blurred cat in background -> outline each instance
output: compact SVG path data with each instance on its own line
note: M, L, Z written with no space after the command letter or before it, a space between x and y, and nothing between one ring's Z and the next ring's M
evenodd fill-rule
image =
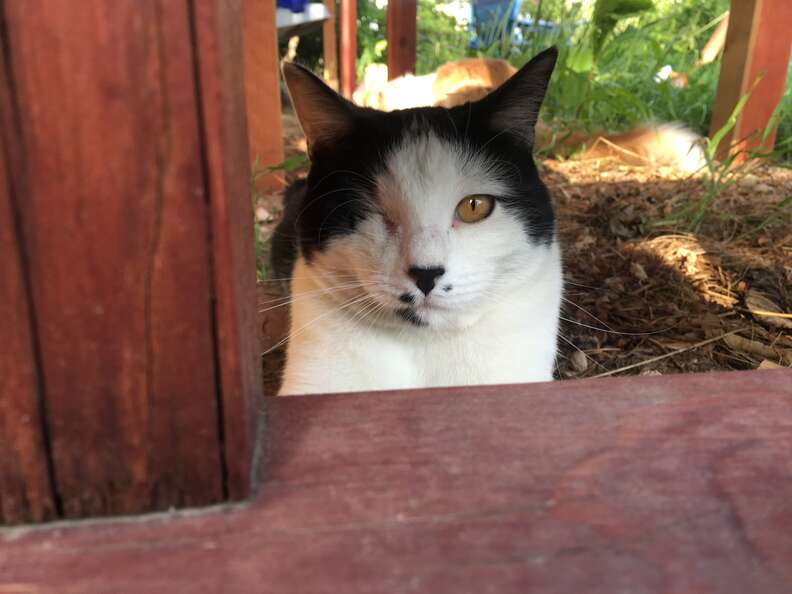
M443 64L436 72L421 76L407 75L388 81L387 65L373 63L366 69L363 81L352 96L357 104L385 111L430 105L452 107L480 99L503 83L516 73L517 69L503 59L469 58ZM556 154L567 156L576 153L578 158L588 159L609 157L630 165L664 165L673 167L684 173L693 173L705 164L703 153L699 145L700 137L679 124L645 124L628 131L616 134L601 132L589 134L568 130L554 131L540 121L536 127L536 144L538 149L547 149Z

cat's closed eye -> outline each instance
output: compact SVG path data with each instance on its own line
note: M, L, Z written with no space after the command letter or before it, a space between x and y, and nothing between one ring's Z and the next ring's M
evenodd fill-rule
M492 213L495 203L494 197L484 194L475 194L464 197L457 205L455 214L457 219L465 223L474 223L482 220L486 218Z

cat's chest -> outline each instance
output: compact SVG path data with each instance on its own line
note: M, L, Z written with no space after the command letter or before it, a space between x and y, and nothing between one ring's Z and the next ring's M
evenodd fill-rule
M394 387L422 387L497 383L503 381L526 381L546 378L530 378L531 361L538 356L525 332L501 333L494 335L472 330L452 336L413 336L410 340L381 338L373 342L368 349L356 351L363 355L362 366L378 377L392 380Z

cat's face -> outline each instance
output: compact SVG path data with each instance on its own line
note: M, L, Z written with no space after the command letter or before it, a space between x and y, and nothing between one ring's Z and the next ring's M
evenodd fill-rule
M536 171L531 153L533 126L555 58L553 54L533 66L537 72L516 88L508 87L482 101L451 109L425 108L386 113L357 108L326 92L302 71L287 76L296 108L308 137L313 162L295 224L302 255L318 282L344 307L370 322L441 329L466 327L527 281L548 261L550 244L554 241L554 222L549 196ZM294 75L300 77L295 90Z

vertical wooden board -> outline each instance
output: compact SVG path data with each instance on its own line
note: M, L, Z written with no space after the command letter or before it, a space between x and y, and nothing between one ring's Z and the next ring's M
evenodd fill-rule
M275 21L275 3L270 0L244 0L244 76L245 100L247 107L247 121L251 163L258 161L263 168L281 163L284 157L281 121L280 80ZM285 184L280 172L258 177L256 181L259 190L281 190Z
M223 495L213 347L208 216L202 162L187 0L149 0L133 2L82 0L78 11L70 0L6 0L4 6L22 137L17 147L23 150L25 167L16 174L25 181L26 194L18 198L37 323L56 486L66 517L139 512L149 509L220 501Z
M415 71L416 59L416 50L417 4L416 0L404 0L397 2L389 2L387 10L387 48L388 78L391 80Z
M338 56L336 26L336 0L324 0L324 4L328 11L330 16L327 21L323 24L323 58L324 62L323 75L325 81L334 89L338 91Z
M248 144L242 54L242 0L193 0L207 173L211 208L216 323L222 399L223 434L228 493L232 499L241 499L249 494L251 486L251 465L254 451L258 417L261 405L261 369L256 334L255 259L253 241L253 217L249 189Z
M0 129L3 133L0 137L0 319L2 323L0 355L0 524L51 520L57 513L49 475L43 420L40 413L40 396L32 332L33 326L28 303L28 291L16 229L11 186L6 172L11 166L8 151L9 131L15 127L7 77L5 75L3 57L0 53Z
M341 81L341 92L345 98L351 99L357 84L356 61L357 52L356 35L356 21L357 13L355 0L340 0L340 27Z
M762 136L767 125L784 92L792 43L792 4L787 0L741 0L732 4L721 69L710 129L710 135L715 134L727 121L741 97L753 89L750 97L737 119L734 129L724 137L719 149L719 154L722 158L732 146L738 145L741 149L758 148L772 149L775 138L775 131L771 132L763 145ZM753 88L754 83L761 76L761 81Z

